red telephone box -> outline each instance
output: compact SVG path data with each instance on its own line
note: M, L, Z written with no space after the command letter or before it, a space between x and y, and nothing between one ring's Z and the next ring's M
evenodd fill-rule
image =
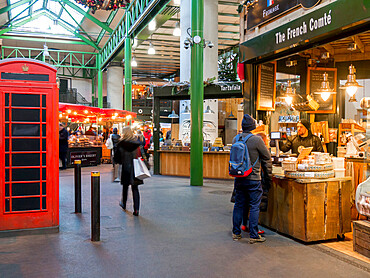
M58 87L56 81L56 69L46 63L30 59L7 59L0 61L0 231L39 228L53 228L58 229L59 221L59 160L58 155L59 151L58 108Z

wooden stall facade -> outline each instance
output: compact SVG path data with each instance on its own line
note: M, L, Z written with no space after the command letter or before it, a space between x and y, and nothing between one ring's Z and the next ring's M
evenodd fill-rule
M338 235L342 236L345 232L351 232L351 205L350 200L351 186L351 182L350 178L335 178L324 180L317 180L299 181L291 179L274 177L272 186L269 192L267 212L260 213L260 220L261 224L305 242L324 240L331 239L336 239Z

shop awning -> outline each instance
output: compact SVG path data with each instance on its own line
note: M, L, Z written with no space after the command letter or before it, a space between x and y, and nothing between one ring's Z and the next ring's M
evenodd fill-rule
M59 119L64 120L71 119L72 122L91 123L103 123L109 121L118 122L122 122L131 119L136 118L136 113L124 110L106 108L102 108L86 106L82 105L65 103L59 103Z

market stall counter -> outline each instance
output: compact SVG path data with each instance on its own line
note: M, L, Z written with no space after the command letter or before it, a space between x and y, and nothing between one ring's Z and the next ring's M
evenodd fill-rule
M160 174L163 175L181 176L190 177L190 151L159 150L160 158ZM203 178L228 179L235 179L229 176L228 169L230 155L230 151L208 151L203 153Z
M286 178L284 175L278 174L273 175L273 182L268 195L268 205L267 212L260 212L260 223L265 226L292 237L305 242L309 242L332 239L344 239L344 233L351 232L351 204L350 200L351 190L351 177L319 179L298 179Z

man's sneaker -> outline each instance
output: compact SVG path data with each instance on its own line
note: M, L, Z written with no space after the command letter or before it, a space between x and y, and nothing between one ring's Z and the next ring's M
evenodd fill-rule
M251 244L259 242L265 242L266 240L266 238L262 237L259 235L258 234L259 238L251 238L249 239L249 243Z
M242 238L241 234L237 235L236 234L232 234L232 239L235 241L237 241L241 239Z
M241 228L244 232L249 233L249 228L247 226L243 225L242 224ZM263 230L258 230L258 234L263 234L266 232Z

